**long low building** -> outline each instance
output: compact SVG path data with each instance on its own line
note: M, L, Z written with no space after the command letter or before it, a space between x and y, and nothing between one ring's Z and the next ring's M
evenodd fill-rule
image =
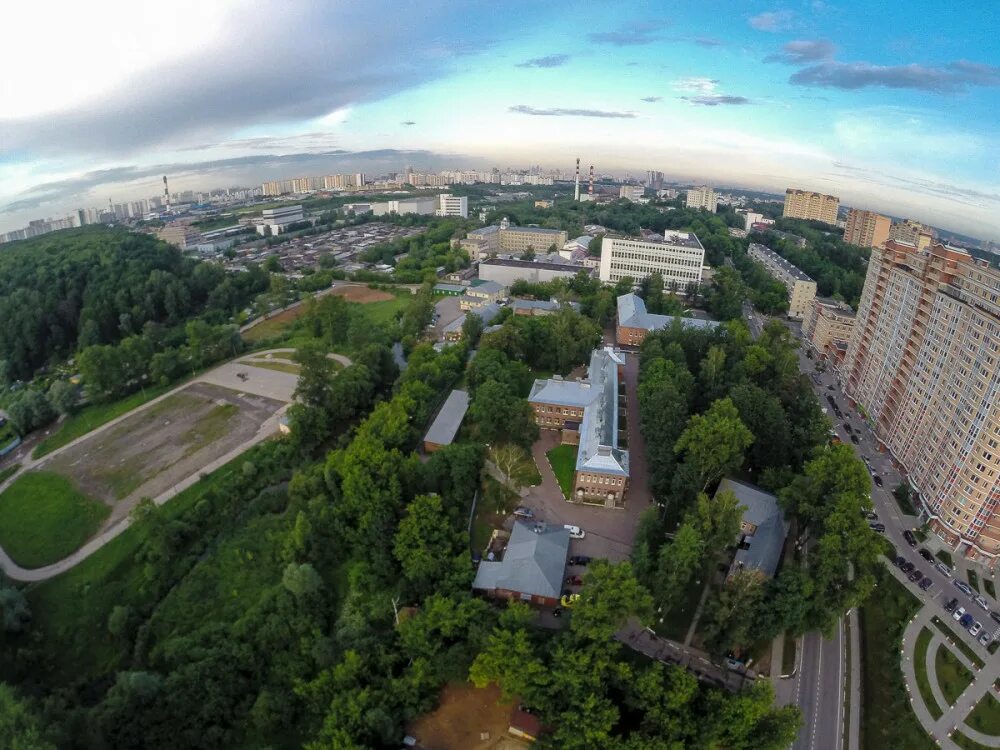
M552 281L558 278L571 279L582 270L591 273L584 266L568 263L560 263L538 260L526 260L511 258L490 258L479 262L479 279L495 281L508 287L518 280L522 280L535 283Z
M682 328L711 330L721 325L716 321L656 314L647 312L644 300L633 293L628 293L617 297L617 319L616 336L619 345L640 346L648 333L669 328L675 320L679 321Z
M488 303L464 313L443 328L443 340L452 342L461 340L464 334L463 329L464 324L468 315L473 314L479 316L485 326L489 326L497 317L500 313L503 307L496 303Z
M452 443L463 421L469 405L469 395L467 391L455 389L451 392L439 411L424 437L423 446L426 453L433 452Z
M817 287L815 281L797 267L771 249L759 243L751 243L748 248L748 256L762 264L769 274L781 282L788 291L789 302L788 317L795 319L802 319L815 298Z
M602 242L600 264L600 281L613 284L625 278L631 278L636 284L655 273L661 274L665 287L675 286L682 293L691 284L700 284L705 251L695 233L668 231L661 236L652 236L646 239L617 236L605 236Z
M544 380L535 380L528 398L535 414L536 423L543 429L559 430L563 443L578 445L570 501L616 508L624 508L629 482L629 453L619 445L619 386L624 374L625 354L615 348L607 346L592 353L586 380L568 381L558 376Z

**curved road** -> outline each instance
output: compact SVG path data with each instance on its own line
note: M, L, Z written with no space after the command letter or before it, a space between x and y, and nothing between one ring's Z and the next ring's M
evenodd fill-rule
M53 564L31 569L20 567L0 546L0 569L11 579L24 582L44 581L68 570L84 560L127 529L133 523L130 515L103 529L72 554ZM290 352L294 349L278 349L244 354L184 383L87 433L40 458L27 457L18 472L0 485L0 494L22 474L40 466L66 450L116 425L140 411L150 407L195 383L202 381L213 372L232 363L241 361L248 356L257 357L271 353ZM209 473L234 459L253 446L276 433L282 417L288 408L288 403L261 424L254 436L229 452L208 464L153 499L155 505L162 505L182 491L199 480L202 474ZM352 360L345 356L332 353L328 356L346 367L352 365Z

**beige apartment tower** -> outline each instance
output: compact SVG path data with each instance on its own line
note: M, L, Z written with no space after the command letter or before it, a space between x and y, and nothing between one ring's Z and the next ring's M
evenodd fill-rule
M815 299L817 288L815 281L797 267L769 248L758 243L751 243L748 247L747 255L762 264L768 273L783 284L788 291L789 307L787 314L789 318L798 319L803 319Z
M889 237L891 222L890 218L874 212L851 208L847 216L844 237L844 242L862 247L881 247Z
M786 194L782 217L822 221L832 225L836 225L839 206L839 197L807 191L788 188Z
M873 250L853 332L841 372L847 394L874 429L880 443L904 469L912 486L919 492L920 507L932 530L957 552L995 568L1000 548L1000 400L1000 271L958 249L936 243L923 253L915 245L888 240L884 249Z
M922 251L930 246L934 238L934 232L932 228L919 222L909 219L905 219L899 222L892 224L888 238L903 243L915 245L918 250Z

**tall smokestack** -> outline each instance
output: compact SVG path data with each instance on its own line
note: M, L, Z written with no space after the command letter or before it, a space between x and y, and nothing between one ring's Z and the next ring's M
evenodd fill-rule
M575 184L574 201L579 201L580 195L580 160L578 157L576 161Z
M164 192L165 208L168 213L170 210L170 196L168 188L168 183L167 176L163 175Z
M590 165L589 172L589 182L588 193L591 198L593 197L594 177L594 169L593 165Z

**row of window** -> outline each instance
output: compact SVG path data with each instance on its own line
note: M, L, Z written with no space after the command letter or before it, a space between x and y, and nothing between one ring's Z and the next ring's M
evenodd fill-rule
M595 485L623 486L624 482L624 478L620 477L611 477L599 474L580 474L577 481Z

